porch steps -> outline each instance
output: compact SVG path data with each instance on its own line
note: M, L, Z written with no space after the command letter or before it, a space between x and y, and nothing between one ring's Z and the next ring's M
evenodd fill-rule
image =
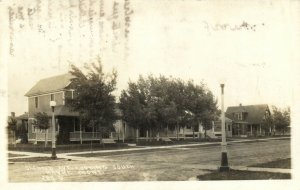
M127 145L133 147L131 146L136 146L138 145L131 143L127 143L129 144Z
M168 142L172 142L172 140L171 139L167 137L163 137L162 139L161 137L162 141Z
M108 138L106 139L102 139L102 143L107 144L112 144L116 143L114 139Z
M218 137L213 133L208 132L207 135L209 138L213 139L217 139Z

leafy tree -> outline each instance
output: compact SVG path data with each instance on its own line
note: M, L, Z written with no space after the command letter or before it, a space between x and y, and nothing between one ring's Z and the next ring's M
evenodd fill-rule
M8 130L13 132L13 136L14 146L16 146L16 139L17 123L17 119L15 117L11 116L8 118L7 124Z
M48 142L47 136L48 130L50 127L49 122L49 118L47 114L48 113L43 112L39 112L34 115L34 116L36 120L35 119L35 123L36 127L40 129L45 131L45 148L47 145L47 140Z
M284 135L290 125L290 109L289 107L284 109L280 109L275 106L273 106L273 120L275 127L276 131L279 131Z
M85 123L86 126L96 130L100 132L103 131L108 131L102 129L103 127L107 129L112 130L113 124L117 118L117 115L115 111L115 97L112 93L116 88L117 72L113 69L111 73L106 74L104 73L100 58L99 57L96 63L87 64L83 70L81 70L77 67L75 65L71 65L71 69L70 73L75 77L71 79L72 83L72 87L74 90L74 98L67 101L73 111L76 111L80 113L80 116Z
M262 125L264 129L265 135L267 134L267 131L269 131L268 134L271 135L273 131L274 134L274 119L270 112L267 112L264 117L263 120ZM271 132L270 130L271 128Z
M193 126L193 128L200 122L204 123L208 121L213 121L217 114L216 101L210 91L203 84L199 86L190 81L187 83L179 79L169 78L162 76L156 78L150 75L144 79L141 75L137 82L129 82L127 90L123 90L120 99L120 108L123 112L123 119L130 125L137 129L141 129L145 128L156 132L157 136L159 136L159 130L172 127L176 129L178 138L178 130L182 127L189 126Z

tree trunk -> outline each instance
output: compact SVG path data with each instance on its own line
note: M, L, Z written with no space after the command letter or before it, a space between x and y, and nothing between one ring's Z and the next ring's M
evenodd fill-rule
M159 141L160 135L161 124L160 127L158 129L157 137L157 141Z
M82 144L82 123L81 125L82 120L81 122L81 116L80 119L80 125L79 123L80 129L80 144Z
M176 131L177 141L179 139L178 134L178 123L177 121L176 127Z
M16 146L16 131L14 129L13 134L13 142L15 148Z
M168 126L167 124L167 129L166 136L168 139Z

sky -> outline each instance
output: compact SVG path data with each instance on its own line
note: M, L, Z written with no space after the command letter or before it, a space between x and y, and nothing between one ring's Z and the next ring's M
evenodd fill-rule
M282 107L291 106L292 126L294 137L300 137L300 130L296 130L300 123L300 79L300 53L300 0L254 0L250 1L220 0L83 0L0 0L0 112L0 120L4 126L9 112L15 112L17 116L28 110L28 103L25 94L35 84L41 79L68 72L71 63L83 69L84 64L96 61L99 56L104 66L104 71L109 72L114 67L119 73L116 95L120 94L121 90L126 89L129 80L134 81L141 75L145 76L149 74L171 76L180 78L186 81L192 79L197 84L204 82L220 102L220 83L225 83L225 107L238 105L261 104L267 104ZM292 138L292 149L293 159L300 155L300 145L299 138ZM293 164L293 171L299 171L300 166L296 160ZM3 151L7 148L5 143L1 143ZM0 139L5 139L4 132L0 134ZM2 170L7 171L5 161ZM293 174L293 179L297 179L297 175Z
M101 0L65 1L41 0L23 1L14 0L8 2L3 14L3 29L8 32L2 35L5 58L6 65L0 65L5 69L7 100L8 113L13 112L19 115L27 111L28 107L27 98L23 95L39 80L43 78L66 73L72 63L81 68L85 63L94 62L99 56L106 72L110 72L113 67L118 71L118 80L116 96L120 95L121 90L126 89L129 80L136 81L139 75L145 76L149 74L171 76L181 78L186 81L191 79L197 84L203 81L219 101L221 92L220 83L225 83L225 107L238 105L265 104L274 105L280 107L293 106L296 91L294 87L300 84L297 82L299 57L297 50L299 39L299 4L295 1L228 1L224 2L214 0L210 1L182 0L163 1L155 0L150 1L124 0L115 1Z

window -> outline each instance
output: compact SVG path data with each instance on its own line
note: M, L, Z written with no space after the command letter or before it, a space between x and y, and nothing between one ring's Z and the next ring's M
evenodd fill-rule
M242 113L238 113L238 120L242 120L243 118L242 117Z
M54 101L54 94L51 94L50 97L50 101Z
M243 120L243 113L242 112L238 112L234 114L234 118L237 120Z
M71 99L74 99L74 90L71 90Z
M31 127L31 129L32 133L36 133L40 132L40 130L37 126L36 120L37 121L36 119L32 119L31 124L32 129Z
M230 131L231 131L231 127L229 123L227 126L227 130Z
M35 108L38 108L38 97L35 97Z

